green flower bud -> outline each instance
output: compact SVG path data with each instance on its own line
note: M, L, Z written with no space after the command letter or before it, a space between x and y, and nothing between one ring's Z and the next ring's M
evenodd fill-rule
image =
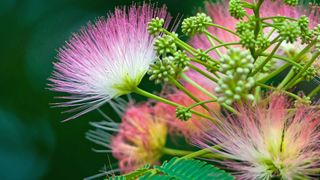
M262 68L259 72L260 73L270 73L274 70L276 69L276 61L277 63L276 59L272 59L268 61ZM254 65L254 68L260 67L261 64L265 61L266 57L259 57L256 61Z
M320 36L320 24L318 24L313 30L312 32L314 36Z
M247 30L243 32L240 36L240 43L241 43L243 47L248 48L246 49L254 48L256 43L255 38L254 32L249 30Z
M236 26L236 31L238 34L242 34L247 31L249 30L253 30L254 29L251 24L251 23L243 21L241 21L237 23Z
M305 16L301 16L297 21L298 24L301 30L308 30L309 22L309 18Z
M309 30L309 18L305 16L301 16L298 20L297 22L300 28L301 34L301 38L302 44L307 44L311 42L313 38L313 32Z
M229 3L229 11L230 15L237 19L241 19L245 16L246 12L244 8L243 8L241 4L241 0L230 0Z
M315 67L314 66L310 66L302 75L302 76L306 81L310 81L311 80L315 77L317 76L317 71ZM299 73L301 69L296 67L297 66L293 66L293 69L295 73ZM300 63L300 64L302 67L305 66L305 63Z
M257 49L262 50L263 50L268 47L269 47L270 43L269 39L264 36L263 34L259 34L256 41L256 45Z
M208 70L208 71L213 73L217 71L220 67L218 63L214 61L209 61L205 62L209 65L205 68Z
M300 0L284 0L284 3L291 6L295 6L298 5L299 1Z
M210 56L201 49L199 49L198 48L197 53L195 57L197 59L201 61L206 62L210 59Z
M253 67L253 59L251 55L248 51L244 51L236 48L232 49L230 49L227 54L227 55L222 56L220 60L222 64L221 63L220 71L226 74L231 73L231 74L235 74L238 68L239 68L243 69L243 73L241 73L239 74L245 75L249 74L249 73Z
M155 63L151 65L150 66L148 73L150 76L149 80L154 80L156 84L158 84L162 82L166 82L168 81L170 76L174 76L176 73L176 68L173 62L174 61L174 57L170 56L168 56L162 59L157 59Z
M157 18L153 18L149 23L148 21L148 27L147 29L150 34L155 36L162 32L164 23L164 19L156 17Z
M180 107L177 107L176 112L176 117L181 120L183 121L187 121L188 120L192 117L192 113L191 113L190 109L182 106L178 106Z
M299 107L303 106L310 105L312 102L310 98L311 97L305 96L304 96L300 99L296 100L294 104L296 106L294 107Z
M182 69L186 68L190 63L190 58L183 52L179 50L180 51L175 52L174 55L174 61L177 67L177 68Z
M174 40L175 39L170 36L166 35L159 37L155 40L154 47L158 55L163 55L172 54L177 51L177 47Z
M253 59L249 52L238 49L230 49L227 54L221 57L221 63L220 71L227 75L221 78L220 78L218 82L218 87L214 90L221 95L218 99L219 102L224 103L230 104L235 101L243 99L251 100L253 96L249 93L250 89L254 86L255 82L254 78L248 76L252 70L253 66Z
M206 30L208 26L207 24L212 23L212 19L204 13L197 13L197 15L195 16L190 17L183 20L181 28L183 33L188 36L192 36L196 34L202 33Z
M295 42L299 36L300 36L301 32L300 28L297 22L286 21L278 28L278 32L281 37L285 40L287 41L285 42L291 43Z

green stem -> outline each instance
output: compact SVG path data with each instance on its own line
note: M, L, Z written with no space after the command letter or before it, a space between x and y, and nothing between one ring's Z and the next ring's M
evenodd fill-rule
M202 105L208 103L216 102L216 100L207 100L205 101L201 101L189 106L188 109L191 109L197 106Z
M206 23L206 25L218 28L222 29L236 36L239 36L237 33L223 26L218 25L213 23Z
M277 29L273 28L272 29L267 36L268 40L270 38L275 31Z
M295 86L300 83L300 82L304 80L304 79L305 78L301 77L299 78L292 83L288 88L291 88Z
M231 43L226 43L220 44L216 46L214 46L206 50L205 53L209 53L209 52L218 48L227 46L232 45L241 45L241 43L237 42L229 42Z
M184 80L201 91L206 94L206 95L210 97L214 100L218 100L216 99L218 98L204 88L195 82L187 76L186 75L182 73L181 76Z
M219 81L215 78L211 76L207 73L195 66L191 64L189 66L190 68L204 76L210 80L214 82L218 82Z
M198 89L210 97L214 100L215 100L219 99L214 95L198 84L184 74L181 75L181 76L186 82L190 83L190 84ZM234 114L238 114L240 113L235 110L235 109L228 105L224 103L223 103L220 105L231 112L236 113Z
M269 59L270 61L277 50L280 46L282 42L283 41L280 41L273 50L270 54L264 61L264 62L259 65L251 74L251 76L252 76L259 72L269 61Z
M290 71L286 76L281 82L278 86L278 89L282 89L290 80L294 75L296 73L292 70L290 70Z
M311 91L308 95L308 97L312 98L314 96L320 91L320 86L319 84L316 88Z
M261 86L257 86L255 89L255 101L258 102L261 100Z
M208 31L206 31L208 30L204 31L204 33L216 41L221 44L224 44L224 42L220 40L220 39L213 35Z
M254 5L245 1L242 1L242 3L241 1L242 7L252 9L256 8L255 7Z
M298 100L302 100L300 97L293 93L283 90L270 86L268 86L268 85L256 82L256 85L266 88L272 90L274 90L282 92L285 94L286 94Z
M182 156L181 159L191 159L189 158L185 158L186 156L190 156L192 154L196 152L191 151L181 150L173 149L165 147L162 149L162 153L165 154L173 156ZM195 156L198 157L214 159L225 159L225 157L219 154L215 153L211 153L210 151L206 151L206 153L202 153L200 154L199 152L199 156Z
M194 101L197 103L202 102L197 98L189 91L181 84L176 80L172 77L170 76L169 78L171 83L175 85L176 87L182 91L187 95ZM204 108L209 112L209 108L205 105L203 104L199 104Z
M277 55L273 55L273 58L278 59L291 64L292 65L300 69L304 68L302 67L304 66L302 66L298 63L288 58L281 56ZM260 54L260 56L264 56L265 57L269 56L269 54Z
M197 51L197 50L193 48L193 47L186 43L170 32L165 29L164 30L163 32L168 35L172 37L180 47L181 47L187 51L191 54L193 55L198 52Z
M212 148L218 148L221 146L215 145L217 146L213 146L208 148L202 149L198 151L188 154L180 158L183 159L192 159L196 157L200 157L206 154L210 153Z
M283 18L294 21L297 21L297 19L284 16L271 16L269 17L261 18L262 21L267 20L279 18Z
M308 70L308 68L312 65L315 60L317 60L317 58L320 54L320 52L316 52L318 53L314 54L310 61L304 66L302 70L301 69L297 75L296 73L296 77L295 75L292 80L284 87L284 89L292 87L292 86L295 82L297 80L301 77L304 72Z
M205 62L197 59L191 58L191 61L195 62L207 68L208 68L218 71L219 69L217 67L208 65L209 64ZM216 61L217 63L220 61Z
M210 38L207 34L206 36L207 38L211 45L211 46L215 47L216 46L215 42L211 39L211 36ZM220 51L218 50L220 49L214 49L219 57L223 56L222 55Z
M298 62L299 58L309 51L317 42L317 40L315 40L313 41L301 51L298 55L294 57L293 61Z
M148 98L150 98L169 105L176 107L180 107L181 105L172 101L166 99L153 94L143 90L137 87L137 88L134 89L133 92L139 94ZM190 110L190 112L200 117L202 117L210 120L214 123L216 123L216 120L210 116L204 114L194 110Z
M276 70L266 76L259 80L257 81L260 83L264 83L270 79L274 77L285 70L285 69L289 67L290 65L291 64L287 63L286 64L282 66Z
M259 0L254 9L254 13L256 22L255 33L255 39L257 39L257 38L262 26L261 24L260 15L260 8L263 2L263 0Z

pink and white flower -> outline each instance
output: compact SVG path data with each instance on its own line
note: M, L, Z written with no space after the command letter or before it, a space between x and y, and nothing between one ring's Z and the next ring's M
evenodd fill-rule
M73 35L69 42L67 42L65 46L59 50L58 58L58 62L54 63L54 70L52 78L50 78L52 90L69 94L70 95L62 98L70 100L59 104L59 106L66 107L75 107L70 111L82 111L71 118L72 119L97 108L113 98L121 95L130 93L140 82L147 71L150 64L156 59L156 54L153 48L154 37L150 36L147 30L147 23L154 17L166 18L166 24L170 18L167 13L165 7L160 8L156 8L152 5L145 4L141 6L132 5L130 8L116 9L114 14L109 14L107 18L100 18L94 23L90 23L78 33Z
M285 16L293 18L298 18L304 15L310 19L309 27L313 28L319 24L320 22L319 16L320 12L320 8L318 6L312 5L308 7L302 4L295 6L289 6L284 4L282 0L265 0L261 7L260 12L261 18L265 17L276 16ZM232 30L235 30L236 25L239 21L230 15L228 11L228 1L219 1L215 3L207 2L206 5L206 10L209 16L212 18L214 23L225 27ZM218 38L224 42L238 42L239 38L232 34L221 29L213 27L209 27L208 31ZM211 43L207 39L206 35L199 35L194 37L190 40L190 44L197 48L200 48L205 50L211 47ZM306 47L298 42L293 44L285 43L284 41L281 45L282 50L287 53L289 53L292 51L298 51ZM218 57L215 51L211 51L210 54L214 59ZM247 10L249 15L253 14L252 10ZM220 51L225 53L226 49L222 48L221 47ZM275 32L273 36L276 36L276 32ZM266 32L271 30L266 29ZM247 1L252 2L251 0Z
M204 131L201 138L197 137L194 143L202 148L209 148L215 153L218 153L227 158L227 160L218 162L232 170L238 179L270 179L274 178L287 179L310 179L315 178L319 175L320 161L320 111L309 106L291 107L285 96L279 95L273 95L263 103L255 106L242 104L237 108L240 113L238 116L217 117L218 121L218 126L208 122L204 127ZM210 148L213 145L219 145L219 149Z
M151 106L147 104L143 104L139 106L132 106L127 109L122 119L122 121L119 127L118 134L112 138L111 143L111 147L113 156L119 160L119 167L122 172L129 172L145 165L146 164L156 164L159 160L162 154L162 150L164 147L166 142L167 130L166 122L165 118L166 112L162 111L155 106Z

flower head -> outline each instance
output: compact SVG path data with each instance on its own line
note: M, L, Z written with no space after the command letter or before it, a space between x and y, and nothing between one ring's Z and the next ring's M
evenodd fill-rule
M83 111L68 119L75 118L100 106L113 98L121 95L130 93L139 84L149 67L156 57L156 53L153 49L154 38L147 32L148 23L153 17L168 18L165 7L158 9L151 5L145 4L141 6L133 6L129 8L117 9L114 14L109 14L107 18L100 18L94 24L90 23L78 33L74 35L64 47L59 50L58 62L54 63L54 69L53 76L50 80L52 83L52 90L70 94L70 96L63 98L71 100L60 104L60 106L67 106L76 107L74 111L81 110Z
M126 110L119 128L118 134L112 138L111 143L112 152L114 156L119 160L119 167L122 172L127 172L138 168L143 166L148 163L153 164L157 163L162 154L161 151L165 144L166 140L167 130L164 111L158 110L158 107L152 107L146 104L142 104L144 105L130 107Z
M221 148L217 149L210 148L211 150L224 156L229 160L219 162L232 169L235 175L240 179L270 179L274 178L285 179L308 179L317 174L320 166L320 144L319 140L320 136L320 111L307 106L301 106L295 109L291 109L285 96L277 94L271 96L266 103L254 106L248 105L239 105L238 110L241 114L236 117L232 116L220 117L217 125L209 124L210 128L206 127L205 128L201 138L196 138L195 143L201 147L206 148L217 144Z
M305 5L301 4L297 6L291 6L285 5L283 1L277 0L278 1L269 0L265 0L261 7L260 12L260 17L281 16L286 16L292 18L298 18L304 16L309 18L309 25L308 25L310 29L316 27L320 23L319 16L320 9L316 6L308 8ZM225 27L232 30L236 30L237 25L240 30L246 30L250 29L251 23L243 23L249 19L244 16L243 21L238 20L230 15L228 11L229 4L227 3L231 1L219 1L216 3L206 3L206 9L208 14L212 19L214 23ZM209 27L208 31L224 42L238 42L239 38L232 34L221 29L213 27ZM200 35L192 38L190 42L194 47L203 49L207 49L211 47L211 43L207 39L206 35ZM285 51L293 50L297 51L301 50L305 46L298 42L292 44L283 42L281 46ZM209 54L213 57L217 57L216 52L212 51ZM248 15L252 15L253 11L247 10ZM222 53L227 49L221 48ZM271 30L266 27L266 32ZM237 1L232 1L230 2L234 3Z

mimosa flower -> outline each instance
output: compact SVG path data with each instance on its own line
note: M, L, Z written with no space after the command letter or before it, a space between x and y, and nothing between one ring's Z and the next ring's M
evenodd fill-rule
M169 19L165 7L159 9L151 5L145 4L141 6L134 5L130 8L116 9L115 14L109 14L107 18L100 18L94 23L90 23L78 33L73 35L69 42L67 42L65 46L59 50L58 58L58 62L54 63L54 68L53 77L50 78L52 90L69 94L71 96L62 97L71 101L59 103L59 106L66 107L76 107L70 111L82 111L71 118L72 119L97 108L115 97L126 94L131 93L134 88L136 88L146 73L150 64L156 59L156 54L153 48L154 39L147 31L148 22L154 17L158 17L166 19L166 25Z
M225 156L228 160L218 162L232 170L238 179L311 179L319 176L320 160L320 111L309 106L301 106L291 110L288 101L283 95L273 95L263 104L254 106L250 105L239 105L238 110L241 115L235 116L220 117L218 121L218 126L208 122L205 127L201 138L196 138L195 143L202 148L209 148L214 152ZM220 148L216 149L210 148L210 146L218 144Z
M115 158L119 159L119 167L122 172L128 172L134 170L147 164L156 164L161 156L162 154L162 150L165 145L167 133L167 128L165 120L166 112L160 110L156 107L152 107L146 104L142 104L144 105L130 107L126 110L119 128L118 134L112 138L111 142L111 146L112 152Z
M309 28L313 28L317 26L320 22L319 16L320 10L318 6L312 5L310 8L303 4L296 6L290 6L286 5L280 0L275 1L271 0L265 0L261 7L260 12L261 18L265 17L276 16L285 16L293 18L298 18L302 16L305 16L309 18ZM225 27L231 30L235 31L236 24L240 21L231 16L228 9L228 1L219 1L215 3L207 2L206 7L207 14L211 17L214 23ZM209 27L208 31L215 36L224 42L238 42L240 38L224 30L214 27ZM205 35L199 35L194 37L190 40L190 44L197 48L206 49L210 48L212 46ZM299 41L293 44L283 42L281 47L287 54L293 51L298 52L306 45L301 45ZM209 54L214 58L218 57L215 51L211 51ZM252 10L247 10L248 15L252 15L253 14ZM224 53L226 49L220 47L220 51ZM271 30L266 29L266 33ZM273 36L274 38L276 35L276 31Z

